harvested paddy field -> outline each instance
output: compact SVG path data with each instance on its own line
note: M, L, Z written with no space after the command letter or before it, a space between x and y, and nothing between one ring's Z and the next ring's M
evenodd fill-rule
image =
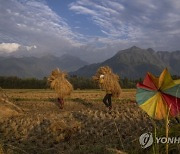
M59 154L63 153L68 154L81 154L95 153L99 154L126 153L151 153L153 148L142 149L139 143L139 137L141 134L154 131L153 123L156 123L150 119L148 115L139 108L135 101L135 90L124 90L120 98L121 99L113 99L113 108L110 114L102 102L103 97L105 93L98 90L77 90L73 92L71 96L66 99L64 109L59 109L57 102L57 97L54 91L48 90L34 90L29 89L25 90L6 90L4 91L9 101L13 103L22 110L16 115L0 118L0 141L1 143L0 152L7 153L52 154ZM163 126L163 122L156 122L158 128ZM176 124L176 122L172 120L172 124Z

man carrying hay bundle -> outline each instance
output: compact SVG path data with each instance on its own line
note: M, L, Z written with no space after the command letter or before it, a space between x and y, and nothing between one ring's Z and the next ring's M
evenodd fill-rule
M110 111L112 108L111 96L112 97L119 97L121 93L121 88L119 84L119 76L113 73L110 67L108 66L102 66L104 67L100 67L97 71L95 75L94 77L93 75L93 79L99 84L100 88L105 90L106 92L106 94L103 100L103 102L109 109Z
M66 78L67 77L67 73L63 72L57 68L58 69L53 70L51 74L48 78L48 83L49 83L51 88L55 90L58 96L58 100L60 108L61 109L63 109L64 103L64 98L69 95L70 95L73 90L73 86L70 83Z

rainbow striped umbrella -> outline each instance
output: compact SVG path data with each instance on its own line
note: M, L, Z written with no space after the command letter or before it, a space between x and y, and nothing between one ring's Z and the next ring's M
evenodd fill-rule
M177 116L180 112L180 80L174 80L172 79L170 74L167 69L164 69L159 78L156 77L150 73L147 73L147 74L143 82L144 83L138 83L137 86L136 100L140 107L141 108L150 116L154 118L159 120L165 118L166 118L167 112L168 111L169 111L169 115L173 117Z

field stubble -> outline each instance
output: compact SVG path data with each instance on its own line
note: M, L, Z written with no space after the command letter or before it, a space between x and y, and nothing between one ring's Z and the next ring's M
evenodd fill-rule
M98 90L87 90L83 91L79 90L74 92L71 96L65 100L65 106L63 110L59 109L54 91L48 90L31 90L6 90L6 94L12 102L23 110L23 113L9 118L0 119L0 134L3 147L5 153L80 153L123 153L122 151L130 153L139 153L144 152L141 148L138 140L140 135L145 132L152 132L153 129L151 121L148 117L138 106L135 102L135 90L124 90L120 99L113 99L113 109L110 115L102 102L102 99L105 93Z

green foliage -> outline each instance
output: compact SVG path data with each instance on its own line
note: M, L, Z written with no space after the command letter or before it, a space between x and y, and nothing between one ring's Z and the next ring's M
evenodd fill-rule
M13 76L7 77L0 76L0 87L8 89L41 89L46 88L48 87L47 83L47 79L45 78L42 80L37 79L33 78L29 78L23 79Z
M45 76L43 79L29 78L19 78L15 76L11 76L7 77L3 76L0 76L0 87L4 88L5 89L44 89L49 88L49 85L47 83L47 79ZM75 76L70 76L68 79L71 84L73 85L74 89L97 89L99 88L97 83L91 78L84 77L80 77L73 75ZM120 84L122 88L126 88L130 89L132 88L136 88L136 85L138 82L142 82L142 78L140 78L136 80L131 80L126 77L120 80ZM175 78L177 79L178 77L176 76Z
M72 85L73 85L74 89L98 89L98 85L90 78L80 77L76 76L72 76L68 78L70 79L69 80Z

